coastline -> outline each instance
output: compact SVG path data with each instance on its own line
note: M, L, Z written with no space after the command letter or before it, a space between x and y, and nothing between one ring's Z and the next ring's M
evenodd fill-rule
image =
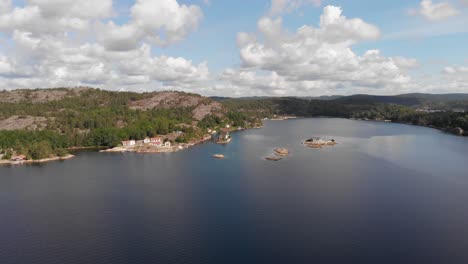
M74 158L75 156L76 155L69 154L63 157L54 157L36 160L28 160L18 161L4 160L0 160L0 165L18 165L33 164L48 163L46 162L59 161L68 160Z
M428 125L424 125L414 124L407 122L403 122L388 120L365 119L353 118L346 118L349 120L359 121L376 122L383 123L383 122L387 123L391 123L408 125L420 127L430 128L438 130L445 133L461 137L468 137L468 131L464 131L463 129L456 127L458 128L447 128L439 127Z
M208 141L212 140L211 133L210 135L206 134L203 138L199 140L186 143L181 143L176 145L166 146L161 146L141 145L137 146L125 147L121 146L108 149L103 149L98 152L105 153L117 153L130 152L146 154L169 153L181 151Z

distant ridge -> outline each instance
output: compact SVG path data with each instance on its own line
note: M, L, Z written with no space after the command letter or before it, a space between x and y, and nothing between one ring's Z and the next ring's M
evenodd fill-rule
M216 101L239 100L255 100L270 99L291 98L305 100L327 101L348 104L366 105L377 104L391 104L402 105L412 107L423 107L447 109L463 109L468 110L468 94L464 93L442 94L409 93L411 94L391 95L377 95L359 94L347 96L338 95L310 97L305 96L301 97L297 96L273 97L241 97L237 98L223 97L211 97L211 99Z

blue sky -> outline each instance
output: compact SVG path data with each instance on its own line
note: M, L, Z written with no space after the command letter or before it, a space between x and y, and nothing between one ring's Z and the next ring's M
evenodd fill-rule
M362 53L370 49L380 49L386 56L403 56L415 58L428 64L435 61L443 61L447 64L465 64L468 59L468 28L465 33L455 34L450 34L450 30L430 36L421 36L417 35L392 39L385 39L385 35L395 34L414 30L416 31L435 26L430 24L421 17L407 15L407 10L418 6L421 1L372 1L366 0L348 1L324 1L322 6L318 8L312 5L303 6L301 10L284 15L285 27L292 31L305 24L317 26L324 5L328 4L341 6L348 18L358 17L370 23L377 25L382 31L383 35L381 39L360 44L354 47L356 52ZM255 32L258 19L269 10L270 1L250 1L247 5L239 4L239 1L231 0L218 1L214 0L207 6L201 1L180 1L186 3L203 5L204 15L204 19L198 31L190 35L187 40L175 46L160 50L170 55L188 57L198 62L207 60L212 70L221 71L227 67L232 67L239 64L239 53L235 43L237 33L241 31ZM122 3L127 6L131 1L127 0ZM452 22L442 22L448 27ZM456 19L467 23L468 19Z
M59 85L96 85L108 89L131 90L153 90L176 89L211 94L248 95L311 95L366 92L380 94L391 94L409 92L468 92L466 84L468 69L468 0L377 1L277 0L237 1L233 0L110 0L95 1L49 0L14 0L0 12L0 85L7 89L20 88L53 87ZM303 26L316 32L306 36L295 32ZM333 25L321 25L320 19L328 15ZM247 39L240 46L238 41L242 31ZM29 19L17 19L20 12ZM273 11L274 2L280 6L279 10ZM261 21L265 22L262 28L258 26Z

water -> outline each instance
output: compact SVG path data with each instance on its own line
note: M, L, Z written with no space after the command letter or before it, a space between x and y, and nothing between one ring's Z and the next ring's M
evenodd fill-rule
M421 263L468 263L468 138L456 137L431 129L404 125L335 119L301 119L277 122L268 121L263 129L233 133L233 143L225 146L208 143L182 152L152 155L82 152L73 160L30 166L0 167L0 263L70 264L137 263ZM330 136L339 142L337 146L321 149L308 149L300 141L312 136ZM274 147L287 147L292 155L278 162L264 161L262 157L272 154ZM226 160L214 160L212 154L225 154Z

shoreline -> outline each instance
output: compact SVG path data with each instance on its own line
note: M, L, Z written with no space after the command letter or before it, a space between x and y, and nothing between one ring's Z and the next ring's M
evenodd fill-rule
M383 123L390 123L407 125L419 127L429 128L437 130L442 132L448 134L460 137L468 137L468 131L463 131L463 129L461 134L458 129L462 129L461 128L447 128L439 127L428 125L422 125L414 124L407 122L403 122L388 120L365 119L347 118L345 119L356 121L374 122ZM335 117L331 117L329 118L333 118Z
M0 165L19 165L34 164L38 164L56 161L62 161L71 159L75 157L75 155L69 154L63 157L55 157L47 158L36 160L28 160L18 161L4 160L0 160Z
M157 146L159 147L148 145L135 146L129 147L125 147L121 146L108 149L104 149L99 151L101 153L120 153L129 152L145 154L149 154L168 153L178 152L195 146L212 140L211 135L205 135L205 137L197 141L193 141L188 143L183 143L171 146Z

